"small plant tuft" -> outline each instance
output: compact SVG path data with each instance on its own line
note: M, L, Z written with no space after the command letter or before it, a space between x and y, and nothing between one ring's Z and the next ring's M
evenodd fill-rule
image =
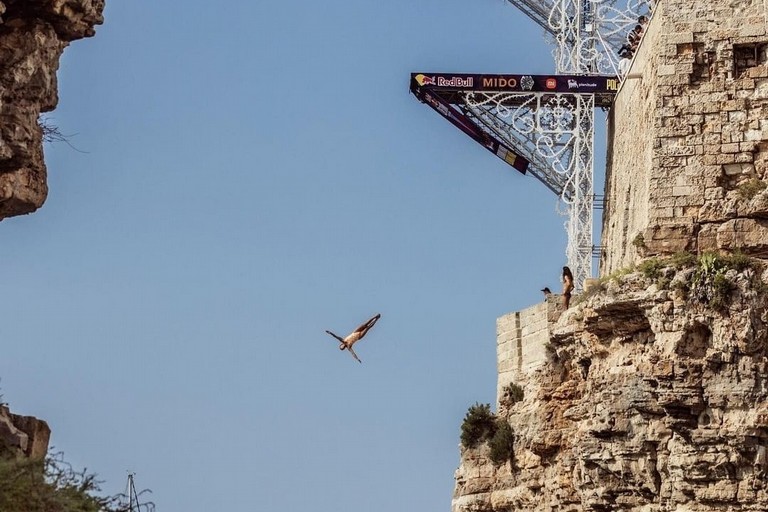
M665 267L665 263L661 260L657 258L650 258L640 263L637 268L641 272L643 276L649 279L658 279L661 275L661 270Z
M724 309L728 304L728 300L735 286L726 276L727 271L732 269L740 271L752 265L751 260L743 255L720 256L714 253L705 253L699 258L698 265L693 276L691 288L691 295L693 299L703 304L707 304L716 309Z
M752 258L740 252L736 252L721 257L725 266L730 269L734 269L738 272L741 272L749 268L754 268L755 262Z
M522 401L524 397L524 391L522 387L512 382L503 388L500 400L500 404L508 408L512 406L516 403Z
M753 178L739 184L737 188L738 195L743 199L748 200L752 199L758 194L764 190L768 184L765 182L757 178Z
M680 251L671 256L669 260L669 264L678 270L696 265L697 261L696 255L690 252L686 251Z
M638 233L634 238L632 241L632 245L636 248L640 249L641 248L645 248L646 244L642 233Z

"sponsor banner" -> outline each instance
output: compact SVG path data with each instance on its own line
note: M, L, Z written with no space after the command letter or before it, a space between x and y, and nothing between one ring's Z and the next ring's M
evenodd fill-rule
M497 139L483 130L470 118L456 109L448 102L435 93L427 89L416 87L411 90L417 98L431 107L458 128L477 142L520 172L525 174L529 164L528 160L514 152Z
M430 89L448 91L470 91L531 92L578 93L612 94L618 91L619 85L619 77L611 76L549 75L514 75L510 74L496 75L473 74L427 73L411 73L412 87L416 86Z

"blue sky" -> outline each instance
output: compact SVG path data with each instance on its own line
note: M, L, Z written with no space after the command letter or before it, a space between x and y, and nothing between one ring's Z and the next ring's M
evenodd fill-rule
M109 494L124 489L127 471L137 472L137 486L151 488L159 511L339 511L448 510L458 458L459 426L469 404L495 398L495 317L539 302L541 286L557 287L565 249L564 219L555 213L555 197L535 179L519 175L416 100L407 90L410 71L549 73L554 67L540 28L502 0L394 0L387 2L292 2L232 0L223 6L195 0L184 3L110 0L96 38L76 42L64 53L59 74L60 104L51 117L81 153L61 143L45 147L51 194L38 213L0 222L3 247L2 393L15 412L46 418L53 430L52 444L74 464L99 473ZM345 333L378 311L383 317L357 349L362 365L341 351L324 330Z

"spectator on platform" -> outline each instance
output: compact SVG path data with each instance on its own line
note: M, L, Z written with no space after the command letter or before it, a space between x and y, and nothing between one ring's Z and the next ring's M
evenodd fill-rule
M627 38L631 49L635 51L639 45L641 41L644 30L643 26L638 24L629 33Z
M563 303L564 309L568 309L569 307L571 296L574 289L574 279L571 271L568 266L564 266L562 274L563 290Z
M620 77L625 77L631 65L631 61L633 53L628 47L624 46L619 50L619 55L620 59L618 64Z

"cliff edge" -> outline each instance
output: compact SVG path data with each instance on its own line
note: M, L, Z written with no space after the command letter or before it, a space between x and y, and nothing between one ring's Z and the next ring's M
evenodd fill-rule
M544 359L523 381L524 399L499 410L499 417L514 430L514 451L505 463L493 463L486 444L470 449L462 448L462 463L456 474L453 512L553 511L666 511L768 511L768 277L759 259L704 257L689 257L654 261L633 272L606 279L551 325Z
M58 102L56 74L61 54L71 41L94 35L94 25L103 23L104 0L0 0L0 64L0 159L0 219L32 212L44 204L47 194L46 171L42 146L44 133L39 123L40 114L54 110Z

